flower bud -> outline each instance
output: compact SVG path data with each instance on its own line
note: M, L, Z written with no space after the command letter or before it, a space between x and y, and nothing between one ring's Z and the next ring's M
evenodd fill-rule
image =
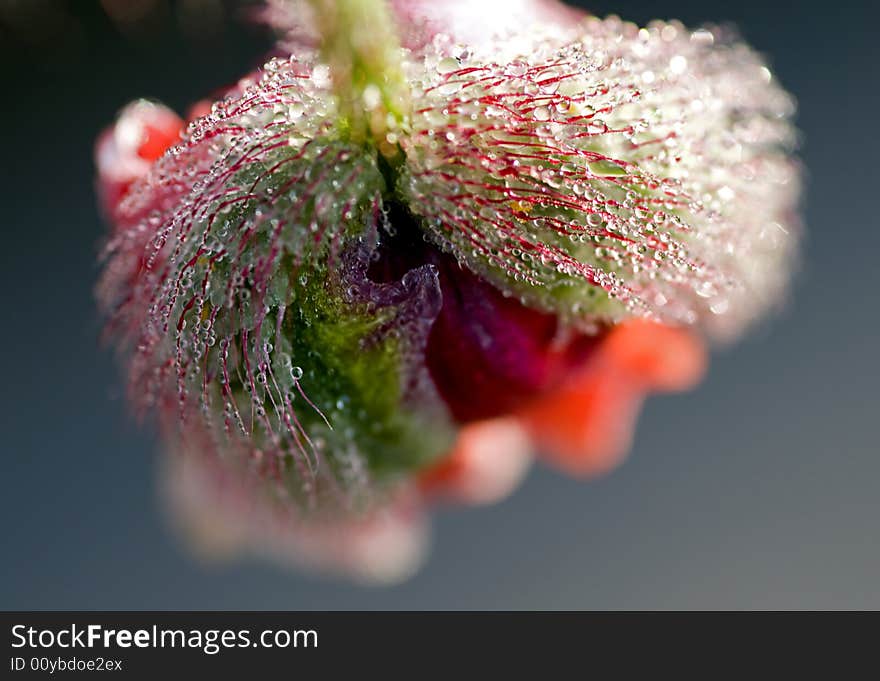
M642 29L614 18L599 20L549 1L514 3L506 22L474 21L487 8L464 2L317 0L309 3L272 2L265 12L294 56L273 59L210 105L201 102L182 136L180 119L158 104L132 104L97 144L99 187L112 225L98 296L126 365L132 402L140 413L156 412L168 447L168 489L188 528L212 551L240 546L377 581L410 574L425 547L422 507L431 498L486 504L511 492L536 454L575 474L594 474L612 467L626 451L641 402L649 392L688 389L706 366L702 337L732 339L779 301L788 278L797 235L798 166L790 156L792 102L754 52L719 31L658 22Z

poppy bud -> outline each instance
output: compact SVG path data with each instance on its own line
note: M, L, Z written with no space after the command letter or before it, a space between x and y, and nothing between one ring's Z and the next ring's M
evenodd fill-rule
M781 300L796 248L799 171L791 156L793 103L753 51L716 29L688 30L676 22L637 27L614 18L596 19L548 1L514 3L501 23L474 20L489 9L466 2L315 0L309 3L271 2L265 12L292 56L272 59L198 114L180 135L180 120L158 104L131 105L97 144L99 187L112 227L98 296L126 365L132 402L140 413L157 413L168 448L169 489L188 526L212 547L243 546L376 581L398 577L414 568L425 545L422 506L432 497L486 504L511 491L536 453L575 474L595 474L615 464L628 446L641 400L651 391L684 390L698 381L706 363L701 338L732 339Z

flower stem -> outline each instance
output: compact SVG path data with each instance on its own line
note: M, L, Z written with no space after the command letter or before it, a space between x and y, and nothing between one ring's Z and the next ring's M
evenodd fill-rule
M406 116L408 100L400 57L400 44L390 12L384 0L309 0L321 40L320 55L330 69L333 89L338 101L340 114L351 141L358 143L372 142L389 159L398 153L396 134Z

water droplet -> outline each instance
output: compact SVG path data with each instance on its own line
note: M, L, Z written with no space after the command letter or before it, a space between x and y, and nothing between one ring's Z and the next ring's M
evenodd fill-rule
M437 65L437 71L441 74L447 74L456 71L460 65L457 59L449 57L440 60Z
M595 161L589 162L588 167L591 173L596 176L603 177L619 176L628 174L626 168L616 162L609 159L602 159Z

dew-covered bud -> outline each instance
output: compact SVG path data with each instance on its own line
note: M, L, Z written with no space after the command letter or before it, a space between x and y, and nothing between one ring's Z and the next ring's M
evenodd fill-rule
M797 164L788 156L795 134L787 119L794 109L791 98L773 83L771 73L754 53L715 30L688 31L678 23L656 23L643 30L615 19L582 21L575 37L549 29L477 46L456 57L456 47L439 47L410 69L411 82L417 83L410 134L401 141L408 160L398 186L437 243L498 286L577 325L585 319L616 322L631 316L647 316L672 324L697 325L716 335L732 336L778 300L788 277L793 250L799 182Z
M689 30L677 23L656 23L642 29L614 18L598 20L549 1L513 3L501 22L477 20L494 3L353 0L270 3L265 13L292 57L274 58L211 104L199 103L188 126L161 105L141 101L126 108L97 144L99 187L111 228L98 295L127 368L131 401L140 413L157 413L168 447L168 489L187 526L213 551L245 547L378 581L408 574L425 546L422 507L432 497L484 504L510 493L536 453L578 475L607 470L626 451L641 401L648 392L686 389L698 380L706 363L701 337L731 339L780 300L789 274L797 233L798 168L793 158L792 102L754 52L716 29Z

